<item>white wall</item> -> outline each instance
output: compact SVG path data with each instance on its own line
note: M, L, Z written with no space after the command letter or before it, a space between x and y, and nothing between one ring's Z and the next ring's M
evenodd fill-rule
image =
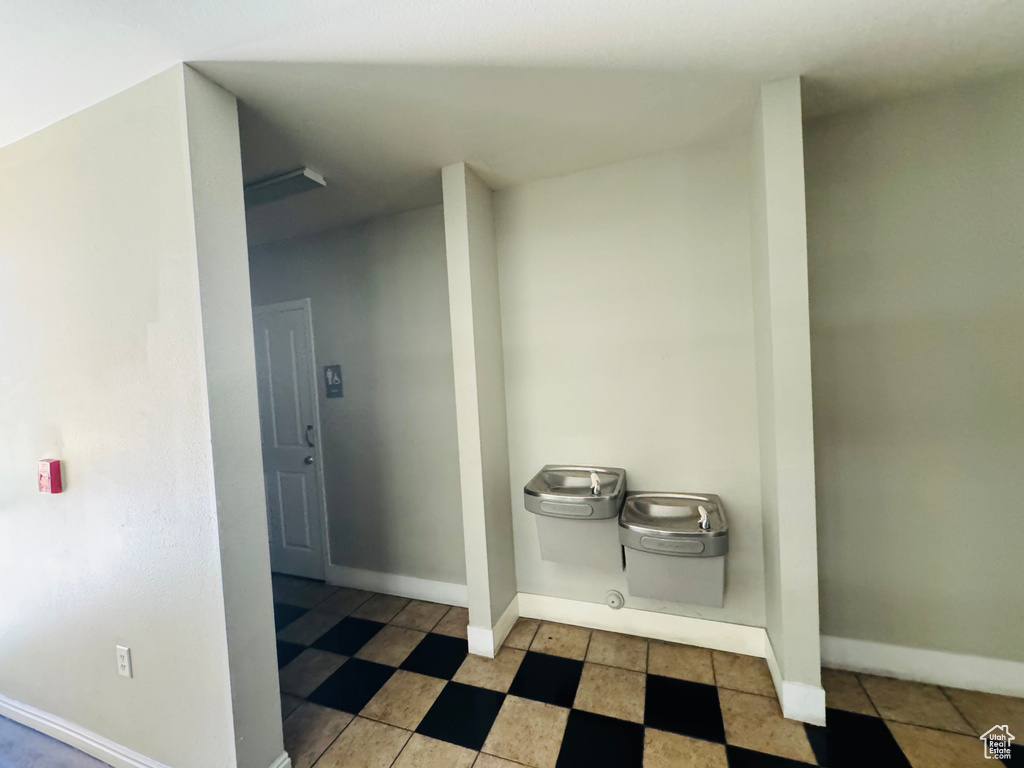
M271 766L283 753L278 675L265 504L251 309L246 289L249 280L237 105L234 97L186 66L184 70L189 157L202 316L204 357L216 499L220 536L220 552L237 766Z
M1024 549L1024 474L1020 471L1024 449L1024 197L1024 81L1018 76L908 99L809 123L806 127L813 358L823 633L840 637L1024 661L1024 589L1019 556Z
M442 176L455 386L462 507L466 552L470 651L493 657L504 638L495 636L493 630L517 593L509 500L508 445L497 256L495 243L493 192L464 162L444 167Z
M359 226L251 249L252 302L256 305L311 297L318 371L326 364L341 363L345 397L321 401L325 481L333 564L458 584L466 584L463 543L443 214L440 205L374 220Z
M720 609L675 605L627 597L628 606L764 626L764 595L749 226L750 176L747 139L736 139L683 152L658 155L500 191L495 201L518 591L602 603L607 589L626 590L624 576L544 562L540 557L535 519L523 508L522 487L545 463L583 462L626 467L632 489L713 492L723 496L731 526L725 605Z
M820 649L818 608L814 454L801 96L798 78L763 85L754 116L751 158L754 173L751 228L763 517L767 633L771 648L769 660L785 716L824 723L825 698L820 686Z
M217 519L223 485L215 483L211 421L222 418L207 396L216 371L246 375L217 354L205 355L199 259L211 270L219 269L212 232L198 233L197 224L217 203L232 175L190 164L184 69L180 66L0 151L0 585L0 694L55 715L173 767L237 765L225 607L233 585L222 579L219 525L238 518ZM67 492L52 497L36 493L35 461L46 456L64 460ZM226 140L225 103L203 107L197 95L194 127L208 131L193 146ZM117 676L115 645L132 647L135 678ZM280 724L267 722L260 750L280 751ZM212 198L192 189L192 170L214 186ZM229 311L210 330L229 328L237 318ZM259 575L261 551L251 552Z

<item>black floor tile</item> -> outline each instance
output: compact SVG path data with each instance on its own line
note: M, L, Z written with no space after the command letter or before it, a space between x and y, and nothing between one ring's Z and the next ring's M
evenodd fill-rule
M509 694L567 708L573 705L583 668L583 662L534 652L527 652L510 687Z
M647 678L645 708L645 725L667 731L724 744L725 738L723 721L716 686L648 674Z
M281 669L297 657L301 652L305 650L305 646L295 643L279 640L277 640L277 648L278 668Z
M468 655L468 645L466 640L433 633L429 633L415 648L401 665L401 669L448 680L452 678Z
M828 732L827 728L805 723L804 726L808 740L815 756L816 763L820 765L828 765L827 761L828 749Z
M426 736L458 745L473 750L478 750L482 747L503 703L505 695L497 692L449 681L417 728L417 732Z
M644 729L642 725L578 710L571 710L557 763L555 768L642 768L644 748Z
M833 709L826 709L826 727L805 725L807 732L818 763L833 768L861 768L866 765L875 768L910 768L910 764L884 722L880 718Z
M803 762L737 747L731 745L726 747L729 768L808 768L808 764ZM860 768L874 768L873 764L867 763Z
M1007 766L1024 766L1024 745L1018 745L1011 743L1010 750L1010 758L1004 758L1001 762Z
M274 603L275 631L279 631L306 613L308 609L282 603Z
M381 623L352 617L346 617L315 641L311 647L347 656L352 656L358 651L386 625Z
M308 697L308 701L357 715L395 672L392 667L358 659L349 659Z

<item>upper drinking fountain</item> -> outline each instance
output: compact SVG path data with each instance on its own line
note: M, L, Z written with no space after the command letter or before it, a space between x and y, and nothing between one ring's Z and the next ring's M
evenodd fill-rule
M597 520L615 518L621 509L626 489L626 474L624 469L603 467L546 465L524 487L525 509L536 514L550 517Z

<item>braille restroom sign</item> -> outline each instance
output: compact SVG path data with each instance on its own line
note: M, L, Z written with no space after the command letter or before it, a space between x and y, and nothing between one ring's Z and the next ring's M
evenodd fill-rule
M324 367L325 385L326 398L339 398L343 397L343 390L340 364L328 365Z

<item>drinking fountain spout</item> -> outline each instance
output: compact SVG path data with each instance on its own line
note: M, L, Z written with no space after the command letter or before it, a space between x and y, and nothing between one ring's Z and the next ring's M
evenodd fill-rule
M601 496L601 482L599 476L596 472L592 471L590 473L590 489L593 496Z

